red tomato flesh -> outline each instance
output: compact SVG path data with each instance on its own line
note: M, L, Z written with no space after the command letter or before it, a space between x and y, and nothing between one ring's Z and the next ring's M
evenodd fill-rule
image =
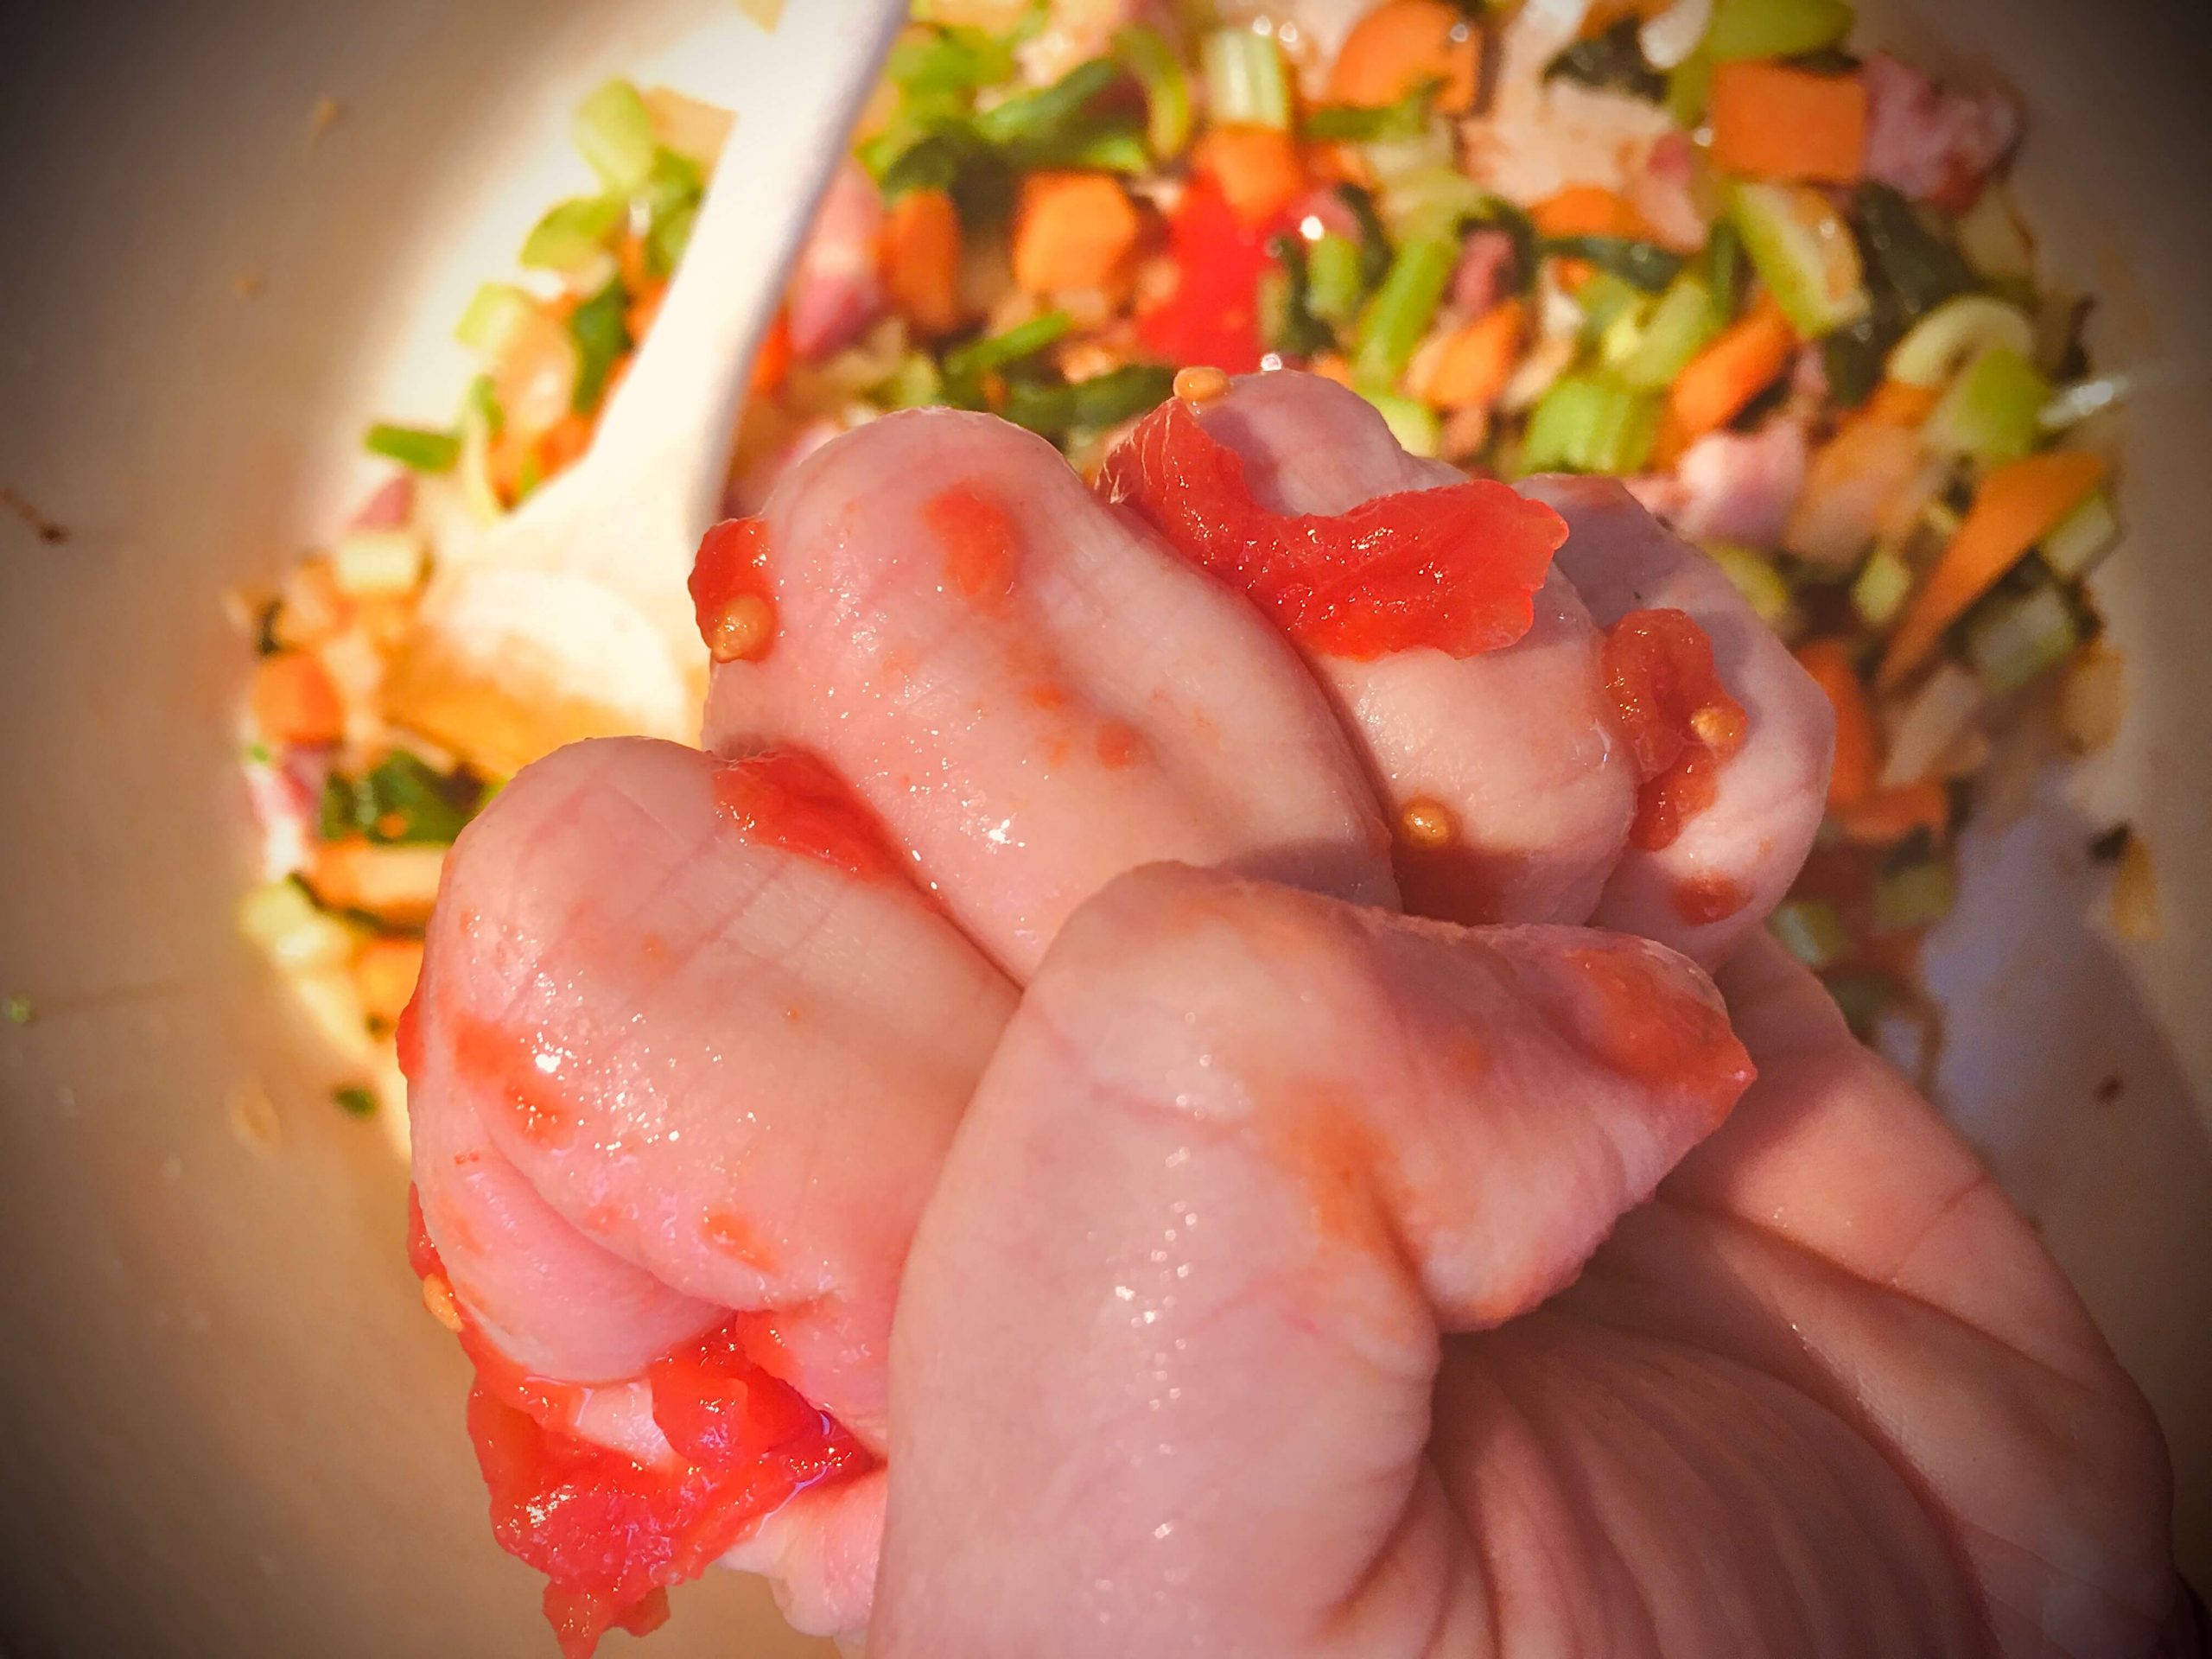
M1739 750L1748 732L1748 715L1719 683L1709 639L1694 619L1678 609L1636 610L1622 617L1606 633L1601 670L1637 771L1640 786L1631 840L1639 849L1655 852L1673 844L1688 820L1711 804L1716 795L1719 768Z

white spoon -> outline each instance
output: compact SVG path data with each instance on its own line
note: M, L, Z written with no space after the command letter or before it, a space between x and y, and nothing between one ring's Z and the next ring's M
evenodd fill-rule
M570 740L626 731L696 741L708 666L685 586L700 537L719 515L728 461L753 355L771 321L815 208L906 9L902 0L790 0L782 8L747 6L773 26L743 29L719 86L699 89L734 111L734 124L656 321L603 412L588 453L441 569L424 601L389 689L397 717L486 765L508 771Z

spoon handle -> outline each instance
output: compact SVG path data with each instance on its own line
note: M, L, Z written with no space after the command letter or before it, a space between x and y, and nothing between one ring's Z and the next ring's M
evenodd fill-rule
M755 352L779 302L786 274L802 244L816 207L906 7L899 0L784 0L780 18L766 33L748 28L719 92L735 111L732 130L658 316L601 419L593 448L594 462L620 474L644 467L679 494L683 519L702 529L718 517L728 450Z

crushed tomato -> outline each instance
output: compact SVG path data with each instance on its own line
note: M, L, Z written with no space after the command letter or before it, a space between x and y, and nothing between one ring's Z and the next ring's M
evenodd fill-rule
M709 528L702 537L687 585L701 637L717 663L766 657L773 642L776 613L768 573L769 535L764 520L750 518L725 520Z
M714 785L716 805L723 817L745 840L807 855L867 880L895 875L907 866L885 828L827 765L806 752L779 747L723 765L716 773Z
M1109 501L1128 505L1161 532L1182 556L1243 591L1301 645L1330 655L1365 661L1411 647L1431 646L1462 658L1512 645L1533 625L1534 600L1567 531L1558 514L1497 482L1481 480L1382 496L1338 515L1279 513L1261 505L1248 486L1243 457L1212 436L1179 400L1154 410L1105 461L1098 485Z
M1268 245L1290 221L1286 214L1249 226L1236 215L1217 181L1203 172L1191 180L1167 224L1169 249L1177 276L1176 288L1164 302L1136 317L1137 335L1149 352L1173 364L1216 367L1234 374L1255 371L1262 364L1259 290L1262 279L1273 263Z
M461 1311L461 1340L478 1372L466 1410L468 1430L490 1497L493 1534L502 1548L549 1578L543 1605L566 1659L588 1659L609 1628L645 1634L667 1618L666 1589L694 1578L741 1540L754 1522L805 1491L864 1471L873 1460L842 1427L752 1360L747 1319L740 1314L647 1367L654 1421L673 1450L668 1463L645 1464L580 1437L570 1429L583 1389L527 1376L496 1351ZM420 1277L445 1279L410 1186L409 1258Z
M1603 677L1637 768L1640 788L1630 840L1642 850L1658 851L1674 843L1688 820L1713 803L1717 792L1719 770L1741 747L1748 732L1748 716L1719 680L1708 636L1691 617L1676 608L1630 611L1606 632L1602 652Z

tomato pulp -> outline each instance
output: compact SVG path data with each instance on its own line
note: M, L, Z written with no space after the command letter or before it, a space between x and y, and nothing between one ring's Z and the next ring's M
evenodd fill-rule
M766 657L773 644L776 613L768 574L769 539L766 524L759 518L728 519L710 527L702 538L687 584L700 633L716 663Z
M1638 773L1639 792L1630 840L1643 851L1660 851L1677 840L1684 823L1715 799L1719 767L1740 749L1748 733L1748 716L1718 678L1709 638L1687 613L1669 608L1631 611L1607 632L1601 655L1605 681Z
M1282 215L1253 226L1239 219L1216 180L1202 173L1190 181L1168 223L1169 247L1178 279L1169 299L1136 319L1139 338L1149 352L1171 363L1213 366L1232 373L1250 372L1262 365L1258 287L1273 261L1268 249L1273 238L1289 221Z
M1481 480L1381 496L1339 515L1285 514L1262 506L1248 486L1243 457L1212 436L1179 400L1171 400L1148 416L1105 462L1098 484L1109 500L1135 508L1185 558L1246 594L1300 645L1325 654L1365 661L1411 647L1431 646L1462 658L1515 644L1533 623L1533 599L1567 531L1558 514L1497 482Z
M718 810L744 839L810 856L866 880L893 876L907 866L883 827L829 766L801 750L777 748L722 765L716 773L714 788Z

